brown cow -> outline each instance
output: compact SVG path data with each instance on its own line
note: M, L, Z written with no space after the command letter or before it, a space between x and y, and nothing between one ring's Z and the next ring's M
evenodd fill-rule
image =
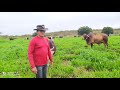
M83 38L84 36L84 40L86 40L86 43L89 45L91 45L91 48L95 42L97 44L100 45L102 42L104 45L104 47L108 47L108 35L103 33L96 34L94 33L90 33L88 34L84 34Z
M50 49L53 56L56 52L56 45L55 45L53 37L48 37L49 41Z

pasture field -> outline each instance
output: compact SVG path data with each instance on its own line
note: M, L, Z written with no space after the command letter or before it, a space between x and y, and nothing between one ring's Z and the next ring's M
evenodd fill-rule
M57 47L57 51L55 55L53 56L53 60L54 62L52 67L49 66L48 71L48 78L120 78L120 36L109 36L108 47L108 49L103 47L105 46L102 43L99 47L97 44L95 44L92 49L89 45L89 47L85 47L86 43L85 41L80 38L82 37L73 37L55 38L55 40L54 40ZM24 40L23 38L19 38L14 40L11 40L0 38L0 78L35 78L35 75L31 72L28 60L27 53L28 48L29 40Z

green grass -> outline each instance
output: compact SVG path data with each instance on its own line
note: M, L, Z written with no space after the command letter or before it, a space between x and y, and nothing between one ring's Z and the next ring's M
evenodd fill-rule
M53 67L48 67L48 78L120 78L120 36L109 36L108 47L109 45L108 49L103 47L105 46L102 43L99 47L96 43L93 47L92 49L89 45L89 47L85 47L86 43L85 41L80 38L82 37L69 37L59 38L55 38L55 43L57 47L57 51L55 55L53 56L53 60L54 62ZM28 49L29 40L25 40L21 38L13 40L11 40L0 38L0 78L35 78L35 74L32 73L30 69L30 65L29 65L27 53Z

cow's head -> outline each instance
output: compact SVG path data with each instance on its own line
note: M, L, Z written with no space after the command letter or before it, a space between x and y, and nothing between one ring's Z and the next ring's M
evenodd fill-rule
M82 36L84 40L87 40L91 37L86 34L83 34Z
M91 36L90 36L86 34L87 35L82 36L84 37L84 39L89 46L91 42Z

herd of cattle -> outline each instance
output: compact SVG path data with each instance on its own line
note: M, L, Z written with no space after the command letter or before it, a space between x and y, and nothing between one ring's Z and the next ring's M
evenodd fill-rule
M99 34L94 33L90 33L88 34L84 34L81 36L84 41L85 39L87 46L90 45L91 47L92 48L94 44L98 44L99 45L103 43L105 48L108 48L108 35L103 33L97 33ZM54 42L54 38L63 38L63 36L59 36L57 37L51 37ZM14 38L10 37L9 40L13 40L17 38ZM25 37L25 40L29 40L31 38ZM76 37L78 36L73 36ZM48 38L49 38L49 37L48 36Z
M104 33L90 33L88 34L84 34L81 36L83 40L85 40L87 44L87 45L91 45L91 49L92 48L94 44L98 44L99 45L103 43L105 48L108 48L108 35ZM55 37L52 37L53 41ZM64 38L60 36L59 38ZM76 37L78 36L73 36Z
M91 45L91 49L92 48L94 44L98 44L99 45L103 43L105 48L108 48L108 35L104 33L90 33L88 34L84 34L81 36L83 40L85 40L87 44L88 45L86 46ZM51 37L54 42L54 38L57 38L55 37ZM63 38L63 36L59 36L59 38ZM76 37L77 37L77 36L73 36ZM80 36L78 36L78 37L79 37Z

